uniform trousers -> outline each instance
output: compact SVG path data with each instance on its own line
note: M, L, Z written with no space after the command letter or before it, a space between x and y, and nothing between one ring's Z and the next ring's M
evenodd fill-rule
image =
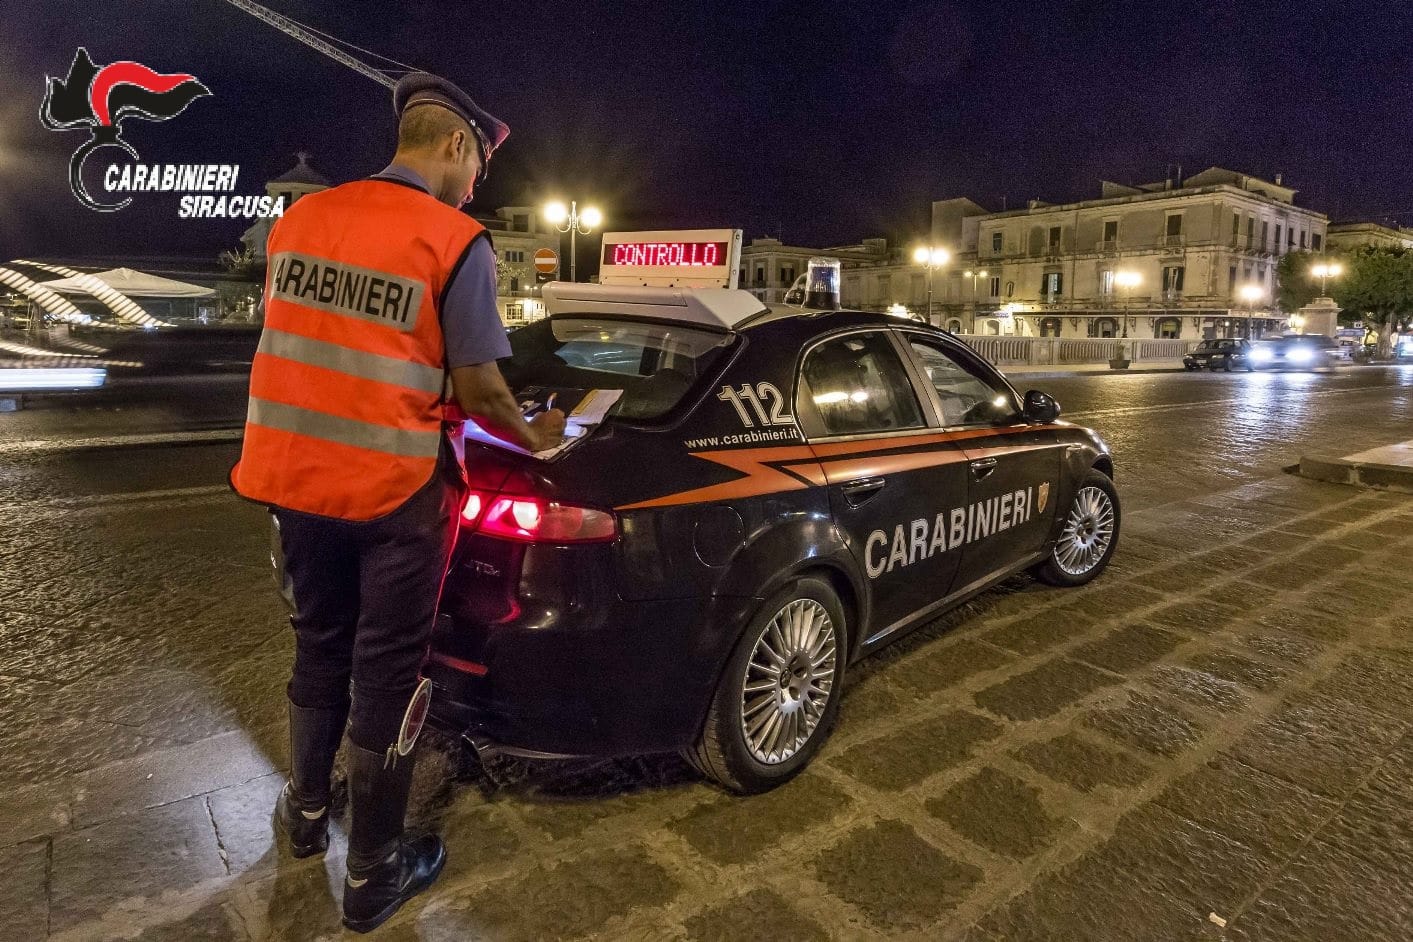
M292 584L296 654L287 697L299 708L349 710L349 739L373 752L385 752L396 740L419 677L433 626L443 580L454 545L464 484L444 459L430 481L394 512L372 521L352 522L275 508L287 573Z

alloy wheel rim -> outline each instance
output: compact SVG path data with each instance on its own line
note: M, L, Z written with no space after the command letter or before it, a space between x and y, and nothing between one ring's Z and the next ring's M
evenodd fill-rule
M786 761L802 749L818 727L832 693L837 655L836 630L831 616L817 600L806 598L790 601L774 617L759 635L747 665L740 709L741 727L747 747L756 760L771 765Z
M1076 496L1054 551L1055 562L1067 575L1080 576L1087 574L1104 558L1113 539L1115 513L1112 500L1103 489L1092 485L1082 488Z

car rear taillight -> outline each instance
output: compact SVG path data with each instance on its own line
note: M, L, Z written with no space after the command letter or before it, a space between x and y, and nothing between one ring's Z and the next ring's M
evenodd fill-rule
M612 541L618 536L616 517L610 512L531 497L509 496L470 491L462 511L462 526L483 535L532 543L557 544Z

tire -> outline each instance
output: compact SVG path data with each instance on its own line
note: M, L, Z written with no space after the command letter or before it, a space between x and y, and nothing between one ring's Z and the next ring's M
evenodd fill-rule
M1035 577L1046 584L1063 587L1076 587L1092 581L1106 568L1117 546L1120 531L1121 513L1118 495L1110 478L1098 470L1091 469L1080 482L1070 507L1066 509L1064 526L1060 535L1044 561L1032 570ZM1107 528L1107 541L1101 543L1098 536Z
M806 766L829 735L838 713L847 656L848 627L841 601L826 580L805 575L790 582L761 606L738 642L719 680L700 738L684 755L702 774L738 795L765 792L791 779ZM785 674L783 687L769 656L779 648L799 650L787 656L796 669ZM800 672L809 669L811 645L815 652L813 663L821 673L812 678ZM744 689L748 681L761 686L749 700ZM787 722L801 724L791 742ZM801 643L794 631L808 632ZM818 699L821 689L825 697L821 707Z
M1224 361L1224 365L1223 367L1224 371L1228 373L1232 372L1232 362L1230 358L1226 358Z

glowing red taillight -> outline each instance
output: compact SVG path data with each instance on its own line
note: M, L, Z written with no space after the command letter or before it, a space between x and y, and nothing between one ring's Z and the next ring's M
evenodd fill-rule
M595 509L548 501L539 498L503 496L474 491L469 494L462 512L462 526L484 535L533 543L556 544L611 541L617 538L617 521L612 513Z

